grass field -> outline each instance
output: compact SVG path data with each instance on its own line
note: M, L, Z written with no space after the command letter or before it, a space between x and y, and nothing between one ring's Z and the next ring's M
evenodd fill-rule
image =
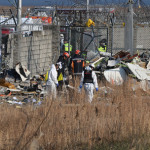
M69 94L59 95L57 100L46 99L41 106L37 107L30 105L26 105L21 108L16 108L15 105L11 106L6 104L0 104L0 149L9 150L25 150L23 149L32 150L36 149L49 150L57 150L61 149L70 150L85 150L89 149L98 150L139 150L150 149L150 139L149 135L150 127L150 98L148 93L139 89L134 92L133 93L130 82L121 86L115 86L107 85L112 89L107 94L102 91L103 84L99 83L100 90L96 93L96 92L92 103L90 105L84 98L84 89L81 95L74 91L69 91Z

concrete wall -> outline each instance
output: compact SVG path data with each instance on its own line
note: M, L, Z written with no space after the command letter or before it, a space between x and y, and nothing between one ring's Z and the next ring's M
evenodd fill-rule
M34 31L32 36L28 37L23 37L20 33L19 35L13 34L12 33L9 37L8 44L8 48L7 50L9 54L10 52L9 58L10 56L10 67L12 68L19 62L20 62L25 66L28 68L31 73L31 77L32 76L36 74L42 74L46 72L49 68L49 65L53 63L55 63L58 58L60 53L59 50L59 40L60 42L59 35L59 27L55 26L49 26L44 28L44 31Z

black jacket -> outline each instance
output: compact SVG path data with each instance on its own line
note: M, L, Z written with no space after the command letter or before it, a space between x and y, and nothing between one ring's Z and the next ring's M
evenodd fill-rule
M69 67L70 65L70 72L72 72L72 74L77 75L81 75L85 65L84 59L79 55L75 54L71 60L70 63Z

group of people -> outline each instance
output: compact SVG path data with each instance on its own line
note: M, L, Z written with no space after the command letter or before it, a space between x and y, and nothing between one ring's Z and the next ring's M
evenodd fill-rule
M99 41L99 45L98 50L101 52L106 52L107 48L107 40L105 39L103 39ZM64 43L62 47L62 51L65 52L63 51L68 52L72 53L72 45L71 44L69 45L68 41L64 41ZM70 49L69 50L69 48L70 48Z
M85 66L85 61L81 56L81 52L80 50L76 50L74 56L72 57L70 57L69 53L66 51L64 51L62 55L60 55L56 63L57 64L52 64L51 67L50 71L48 71L46 81L46 89L51 96L53 96L54 99L56 99L57 93L57 89L59 90L63 90L63 86L64 84L67 85L69 84L69 75L72 75L72 79L75 81L76 77L80 79L79 91L81 91L81 90L84 85L85 92L87 97L86 99L91 103L93 98L94 86L97 92L98 91L98 87L97 78L95 72L93 71L94 67L93 65Z

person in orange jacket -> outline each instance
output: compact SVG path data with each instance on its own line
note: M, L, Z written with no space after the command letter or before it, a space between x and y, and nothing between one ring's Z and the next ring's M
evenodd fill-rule
M73 81L75 78L76 80L77 75L79 77L81 77L82 73L82 71L83 71L85 66L85 62L84 58L82 58L80 54L81 54L81 51L80 50L76 50L75 53L75 55L71 58L70 63L70 67L69 68L70 74L72 74Z

